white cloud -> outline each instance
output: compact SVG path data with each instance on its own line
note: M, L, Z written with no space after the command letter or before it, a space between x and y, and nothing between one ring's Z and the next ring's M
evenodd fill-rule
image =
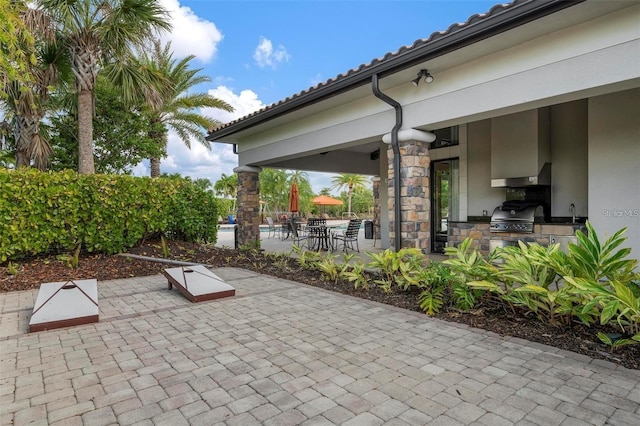
M274 51L272 41L262 36L258 45L255 50L253 57L257 64L261 68L270 67L274 69L282 62L288 62L291 57L284 46L280 45Z
M222 173L229 175L233 173L233 169L239 165L237 155L232 153L232 145L220 143L211 143L211 150L207 150L203 145L196 141L191 141L191 151L187 148L179 137L173 132L169 132L167 150L168 156L161 161L161 172L171 174L178 173L183 176L189 176L193 179L208 178L213 185L219 179ZM225 111L209 108L204 108L203 113L224 123L243 117L266 106L252 90L242 90L238 95L226 86L219 86L208 91L209 94L227 102L234 107L235 111L231 113ZM334 174L314 172L308 172L309 178L314 193L319 193L323 188L331 186ZM148 162L145 161L134 168L133 174L137 176L149 176Z
M217 46L223 38L223 36L214 23L203 19L197 16L189 7L181 6L178 0L160 0L161 5L168 10L171 17L171 23L173 27L170 33L165 33L160 36L163 42L171 41L173 50L176 56L183 57L193 54L204 63L211 62L217 51Z
M233 168L237 167L238 163L237 155L232 153L232 145L219 143L211 143L211 150L207 150L201 143L192 140L190 151L174 132L170 131L168 136L167 155L161 162L161 172L171 174L178 173L183 176L189 176L193 179L208 178L213 185L219 179L222 173L229 175L233 173ZM244 90L237 94L225 86L220 86L209 90L209 94L227 102L235 108L233 113L211 108L204 108L201 113L225 123L247 115L266 106L258 98L257 94L250 90ZM135 167L133 174L138 176L149 175L148 163L144 162Z
M226 123L245 116L265 107L265 104L259 99L257 94L251 90L243 90L238 94L234 93L233 90L225 86L220 86L209 90L208 94L226 102L234 108L234 112L229 112L222 110L210 108L203 109L204 114L221 122Z

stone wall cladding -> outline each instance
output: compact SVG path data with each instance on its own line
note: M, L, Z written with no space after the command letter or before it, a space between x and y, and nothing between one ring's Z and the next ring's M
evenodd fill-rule
M238 207L237 222L239 227L238 232L238 240L237 242L239 246L248 246L258 248L260 247L260 210L259 177L259 173L255 172L240 171L238 174L238 186L237 203Z
M551 236L573 236L578 229L586 234L586 227L582 224L535 224L533 233L529 234L515 233L491 233L489 223L481 223L449 222L448 245L451 247L456 247L468 237L473 238L473 246L478 247L481 253L487 255L490 250L489 242L492 240L501 240L513 242L520 240L531 243L534 242L544 246L549 246Z
M374 204L373 214L374 230L375 239L380 241L381 235L380 225L381 211L380 188L380 183L381 181L379 177L375 177L372 182L373 186Z
M430 159L428 151L428 144L416 141L399 142L400 158L401 156L400 173L401 232L402 248L419 248L425 253L429 253L431 245L430 236ZM390 234L391 241L395 241L395 197L393 185L389 185ZM388 152L388 175L391 183L394 177L393 162L394 156L393 149L389 145Z

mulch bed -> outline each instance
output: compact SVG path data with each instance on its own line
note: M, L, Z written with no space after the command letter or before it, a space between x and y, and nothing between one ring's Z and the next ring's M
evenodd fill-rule
M419 312L416 290L406 292L395 289L389 294L373 286L368 289L354 289L352 284L340 280L336 283L324 281L317 271L300 268L293 259L282 260L256 251L242 251L184 242L167 241L168 253L164 251L159 241L148 241L130 250L131 254L201 263L215 267L237 267L300 282L306 284ZM632 369L640 369L640 345L620 347L610 354L608 347L596 338L597 331L613 333L619 331L611 327L586 327L578 322L570 327L553 327L521 312L506 311L499 303L485 303L483 307L472 312L463 312L453 309L439 313L436 318L465 324L494 332L500 335L517 337L601 359ZM99 281L160 274L168 265L162 263L133 259L118 255L81 254L77 268L70 268L68 260L55 255L5 263L0 266L0 292L32 289L38 287L41 283L94 278Z

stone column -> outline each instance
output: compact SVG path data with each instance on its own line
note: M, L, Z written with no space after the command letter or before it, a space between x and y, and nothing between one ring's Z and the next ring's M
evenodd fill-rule
M260 248L260 214L259 173L263 170L259 167L247 166L240 166L233 169L238 176L237 209L237 225L238 227L237 240L238 247L247 246L245 247Z
M373 211L373 221L375 225L374 230L375 239L379 241L381 237L380 226L381 209L380 192L380 177L372 177L373 191L374 202Z
M400 196L398 201L395 197L393 184L389 184L389 208L391 220L390 227L390 241L395 242L395 213L394 202L401 202L401 248L418 248L426 254L430 252L431 245L430 212L430 159L428 151L428 143L415 140L400 140L399 147L401 160L400 167ZM388 151L389 178L391 182L395 177L393 167L394 152L390 145Z

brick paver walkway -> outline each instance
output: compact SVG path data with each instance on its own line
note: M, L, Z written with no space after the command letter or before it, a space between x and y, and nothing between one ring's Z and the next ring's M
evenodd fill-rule
M0 294L0 425L48 424L249 425L343 424L348 425L403 425L601 424L640 425L640 372L557 349L432 319L425 316L238 269L226 268L215 271L238 290L235 297L192 305L175 290L169 292L162 276L99 282L100 323L30 334L26 330L37 291Z

